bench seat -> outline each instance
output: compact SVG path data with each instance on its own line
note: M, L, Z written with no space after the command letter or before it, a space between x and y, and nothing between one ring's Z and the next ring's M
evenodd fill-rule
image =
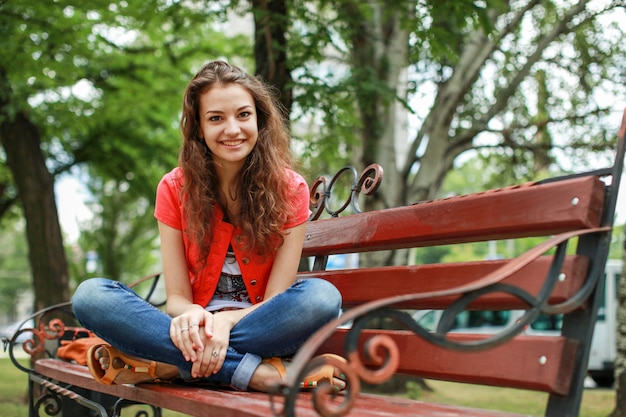
M35 367L36 372L52 380L60 379L72 385L101 392L140 403L149 404L197 417L267 417L273 415L267 394L211 388L207 389L196 385L158 384L144 383L136 386L126 385L113 385L107 386L97 383L90 374L87 367L55 359L41 359L36 362ZM386 396L370 394L361 394L349 415L356 417L400 417L404 416L419 417L523 417L518 414L507 413L409 400L398 397L391 400ZM301 393L297 402L298 417L315 417L319 416L312 407L310 393ZM282 406L282 398L275 396L276 407Z

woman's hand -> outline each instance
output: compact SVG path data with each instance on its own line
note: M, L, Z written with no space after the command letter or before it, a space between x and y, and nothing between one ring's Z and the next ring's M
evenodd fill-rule
M206 333L206 329L212 329L213 325L213 314L207 311L199 305L193 305L193 307L185 312L173 318L170 327L170 337L175 346L181 351L186 361L196 362L203 352L205 348L205 338L201 335ZM200 331L201 327L204 331Z
M227 350L229 343L230 333L232 326L232 322L225 317L222 313L214 313L210 325L208 323L199 329L199 336L202 341L204 348L202 352L198 351L197 359L193 361L191 372L194 378L203 377L207 377L218 372L221 369L225 359Z

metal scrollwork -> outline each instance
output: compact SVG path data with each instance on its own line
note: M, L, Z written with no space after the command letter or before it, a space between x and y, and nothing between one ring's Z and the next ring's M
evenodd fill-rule
M62 403L60 397L55 393L50 391L42 396L35 402L34 406L36 413L38 417L40 416L39 410L43 407L46 416L54 416L59 414L62 409L61 405Z
M109 416L106 409L101 405L82 396L67 388L31 373L30 379L42 387L43 391L41 396L35 403L33 408L39 417L39 411L43 405L45 413L49 416L53 416L59 414L62 410L62 402L61 397L66 397L95 412L98 416L105 417Z
M21 322L16 332L9 338L3 338L4 349L15 366L29 375L29 390L31 394L29 401L29 407L38 417L41 411L52 417L61 413L63 405L62 397L66 397L91 410L96 414L102 416L109 416L108 412L104 406L78 394L71 385L60 383L55 383L52 379L43 377L36 372L33 367L36 359L55 357L56 349L62 340L71 340L87 336L91 333L79 324L74 315L70 301L45 308L35 313ZM162 304L151 300L154 294L160 277L160 273L144 277L128 286L133 288L147 281L148 288L145 299L156 306ZM148 405L154 417L161 417L161 411L159 407ZM136 417L144 417L150 415L148 411L141 410L136 413ZM39 396L36 400L32 395L35 390L35 385L39 387ZM126 404L120 402L117 411ZM20 348L26 355L19 354Z
M488 349L508 341L523 331L525 327L535 320L540 313L551 309L548 300L559 278L566 252L567 241L573 237L607 232L606 226L598 228L567 232L547 240L495 271L478 280L456 288L425 293L407 294L373 301L350 309L337 319L320 329L299 351L294 358L284 381L274 388L273 393L282 395L285 400L283 410L274 410L275 414L290 417L295 415L295 403L300 381L314 369L324 363L335 365L345 375L346 387L345 396L338 396L329 385L319 386L313 393L313 402L317 412L324 416L344 416L350 411L360 391L360 381L375 384L387 381L397 371L400 361L399 348L391 337L378 333L370 336L365 332L372 321L377 322L381 319L390 319L430 343L449 349L469 352ZM477 298L493 293L503 292L518 298L528 305L525 313L515 325L493 335L477 340L450 339L448 332L455 317ZM552 248L556 248L552 263L542 287L535 296L521 289L501 282L505 278L527 265L539 256ZM419 325L411 315L393 307L411 301L452 296L457 297L444 313L436 331L431 331ZM344 362L332 357L313 357L323 342L329 339L338 329L348 327L344 343ZM567 307L575 308L578 303Z
M114 408L113 416L120 416L122 408L131 406L135 405L139 405L148 407L152 413L152 417L162 417L162 412L161 408L153 405L137 402L121 398L116 401ZM135 417L149 417L150 413L145 410L139 410L135 413Z
M347 355L351 368L355 370L360 379L367 383L374 384L388 380L395 372L398 366L400 357L399 350L396 344L389 336L379 334L371 337L363 344L363 356L368 359L374 364L375 368L365 366L362 361L357 349L359 344L355 341L347 349ZM357 332L353 333L358 336Z
M316 220L325 212L332 217L337 217L350 206L355 214L361 212L358 202L359 194L370 195L374 194L382 182L383 171L382 167L376 164L372 164L365 168L363 172L359 175L354 167L348 166L341 169L331 178L324 176L319 177L313 184L311 188L310 200L313 213L309 220ZM332 195L333 187L338 181L342 177L347 174L352 174L352 184L350 192L347 198L338 209L332 209L329 204Z
M32 373L31 362L26 366L21 363L17 358L15 349L21 348L29 357L36 357L43 354L51 356L49 352L46 352L46 340L58 340L62 338L67 331L75 328L66 326L65 322L57 317L61 315L72 314L66 310L71 309L71 304L68 302L55 305L40 311L23 321L11 338L7 343L9 357L14 365L19 369L28 373ZM29 337L21 343L18 342L21 335L29 335ZM34 323L29 326L30 322Z

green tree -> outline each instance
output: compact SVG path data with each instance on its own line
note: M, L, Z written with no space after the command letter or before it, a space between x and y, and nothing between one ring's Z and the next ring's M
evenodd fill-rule
M614 142L619 109L596 98L599 94L618 96L621 85L619 78L626 54L621 39L625 31L618 21L623 11L616 2L606 4L592 1L564 2L486 2L483 9L470 2L397 2L393 7L378 1L356 2L334 2L343 30L335 30L346 45L347 78L354 80L352 96L359 110L357 164L360 168L374 160L385 167L385 183L371 207L399 206L442 196L442 184L458 158L469 151L478 152L493 173L482 187L525 181L550 174L593 166L592 159L606 159L602 151L610 148ZM405 112L418 112L416 134L412 137L393 127L395 118L387 119L398 103L405 105ZM392 42L402 35L409 45L407 49ZM372 72L366 80L361 74ZM590 152L600 155L590 159Z
M214 7L204 7L204 2L177 3L108 1L76 2L60 0L53 6L32 0L0 3L0 122L1 162L0 207L2 211L19 201L25 217L36 309L69 299L68 271L58 219L53 188L55 176L75 165L89 163L103 179L126 180L132 189L147 196L152 195L159 175L174 165L178 146L176 123L182 90L193 69L208 59L228 55L251 43L243 38L228 39L212 27L220 16Z
M307 144L313 158L343 159L350 154L360 168L375 159L386 167L386 184L380 196L386 206L401 205L438 196L447 173L451 171L455 160L467 151L478 150L492 165L502 183L536 178L539 170L571 170L571 166L559 166L560 162L571 160L589 165L588 151L601 151L611 145L615 123L606 124L603 117L617 110L595 98L597 94L618 94L620 86L613 75L619 75L625 49L618 40L624 32L615 16L622 13L617 2L602 4L593 1L563 2L517 2L491 1L478 5L473 2L361 1L327 1L305 2L292 0L284 12L292 19L291 30L298 35L288 38L289 59L294 85L294 121L306 116L318 117L313 123L327 144ZM419 125L414 137L408 139L405 131L393 126L396 118L416 112Z
M387 193L386 205L401 205L438 196L447 173L451 171L455 160L466 151L478 149L485 157L494 155L501 161L498 176L506 182L535 178L539 166L555 169L568 168L555 166L557 154L565 154L579 162L582 158L579 149L600 150L611 145L616 120L608 127L600 117L616 110L595 99L593 94L608 88L610 93L618 91L619 83L612 82L611 74L618 74L623 60L623 47L617 40L624 30L614 21L608 20L609 13L620 14L617 2L604 6L586 1L572 3L522 2L509 5L497 2L488 2L482 10L469 3L459 2L414 3L403 18L397 18L399 29L403 22L411 22L407 54L394 57L399 63L394 62L391 54L382 61L381 74L373 74L367 81L355 82L355 90L364 90L380 102L378 110L367 112L361 109L361 154L368 158L362 165L374 159L385 164L388 184L380 193ZM352 55L349 76L359 80L359 72L377 67L358 60L361 51L383 51L362 54L370 60L383 55L386 46L382 34L396 33L392 11L376 1L357 3L349 14L358 18L341 20L349 29L344 39ZM417 134L406 142L403 150L394 145L394 137L369 124L384 120L394 102L383 97L394 97L422 114ZM434 93L426 111L416 107L416 100L407 100L428 89ZM386 81L385 76L394 76L392 64L409 69L408 84L395 75L394 82ZM359 107L368 107L369 100L363 98L356 101ZM388 32L370 29L376 22ZM416 90L402 89L403 85L414 85ZM364 42L370 42L370 48L363 48Z
M92 276L102 276L128 283L140 278L150 271L155 272L160 268L158 253L158 235L153 213L153 204L151 200L131 189L128 181L103 180L97 177L91 177L89 188L93 199L87 203L94 215L92 219L81 223L81 232L78 242L81 252L79 258L83 273L78 276L79 280ZM88 258L97 254L97 260L94 262Z
M22 219L8 216L0 222L0 254L0 303L1 313L6 316L9 321L14 321L21 318L17 316L17 304L24 293L30 288L29 281L29 266L27 260L27 247L23 232L24 226Z
M288 47L285 79L293 80L292 122L309 123L310 133L294 130L295 141L305 156L305 165L314 175L323 170L330 173L349 160L360 169L374 161L385 167L385 184L373 199L366 200L367 209L404 205L441 196L444 181L458 157L469 151L478 152L493 173L481 188L529 180L593 164L588 151L599 152L611 146L616 120L604 118L617 110L595 98L600 94L618 94L620 83L615 81L626 55L621 40L624 30L612 16L621 14L618 2L603 4L594 1L562 2L521 2L489 1L479 5L470 1L449 2L324 0L309 2L293 0L286 2L252 2L254 12L275 30L270 37L257 25L256 44L271 39L280 51ZM411 138L398 121L411 119L418 127ZM276 31L287 30L283 22L290 21L287 43ZM279 67L258 59L256 68Z

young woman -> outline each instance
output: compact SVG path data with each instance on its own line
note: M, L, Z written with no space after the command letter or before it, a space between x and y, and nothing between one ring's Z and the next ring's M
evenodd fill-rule
M236 389L265 391L268 383L276 382L286 372L283 358L294 354L308 337L339 314L341 299L338 290L326 281L318 279L296 280L309 208L309 192L305 180L291 169L289 138L283 115L268 87L239 68L216 60L203 66L188 85L184 94L181 127L183 140L178 167L166 174L158 185L155 213L160 233L163 270L167 295L166 314L150 305L121 283L101 278L88 279L79 286L73 298L74 311L80 322L110 344L95 346L87 353L90 370L96 379L104 383L132 383L180 377L187 381L198 380L227 384ZM327 365L305 379L305 386L314 386L322 379L328 380L338 388L344 388L344 382L334 376L335 368Z

